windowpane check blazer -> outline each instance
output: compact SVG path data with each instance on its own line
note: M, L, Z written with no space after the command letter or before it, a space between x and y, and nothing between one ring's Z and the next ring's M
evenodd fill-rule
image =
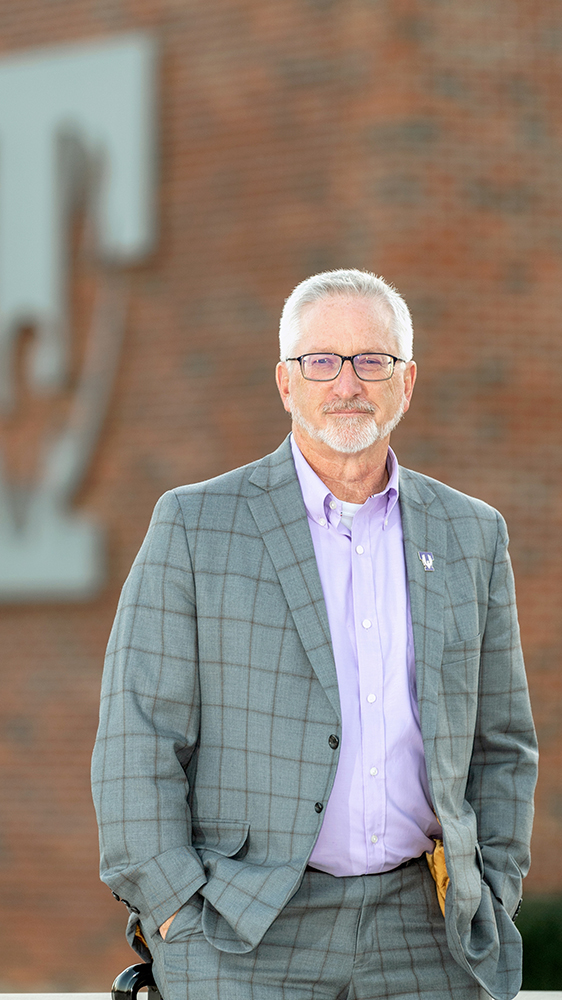
M93 760L93 791L100 829L102 878L130 909L129 939L139 923L148 945L162 923L199 893L200 928L217 950L250 952L299 886L323 819L315 804L327 802L337 767L341 726L338 687L327 616L304 505L287 439L273 455L213 480L168 492L158 502L145 540L124 586L109 644L103 680L100 723ZM420 721L433 806L442 825L449 881L445 917L448 942L454 958L498 1000L510 1000L520 988L521 940L513 922L528 864L537 753L520 645L505 524L494 508L415 472L400 469L400 501L413 628ZM424 569L419 552L433 554L433 570Z

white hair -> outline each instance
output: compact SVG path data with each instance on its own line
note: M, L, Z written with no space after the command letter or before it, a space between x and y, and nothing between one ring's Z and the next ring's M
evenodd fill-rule
M373 300L386 306L391 314L390 332L394 335L400 356L405 361L411 360L413 348L413 329L411 316L405 301L397 290L383 279L369 272L356 269L339 269L315 274L299 283L286 300L281 316L279 336L281 360L285 360L294 353L300 337L300 324L303 308L307 305L331 296L347 297L354 296Z

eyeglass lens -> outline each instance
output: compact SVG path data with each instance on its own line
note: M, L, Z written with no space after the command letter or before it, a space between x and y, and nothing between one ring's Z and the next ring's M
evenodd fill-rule
M376 381L385 380L391 377L394 367L394 360L392 356L381 354L360 354L353 357L353 367L358 377L367 381ZM329 354L309 354L302 357L302 369L304 377L311 380L321 381L334 379L338 375L343 363L339 355L327 353Z

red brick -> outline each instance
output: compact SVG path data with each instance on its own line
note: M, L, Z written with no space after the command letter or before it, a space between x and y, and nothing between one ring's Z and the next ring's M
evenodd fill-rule
M508 518L518 587L522 631L543 756L530 891L562 891L560 683L562 570L560 489L562 234L559 95L562 87L562 15L556 0L452 0L448 3L303 0L268 5L254 0L37 0L0 3L0 48L4 52L142 28L153 31L161 42L159 245L149 260L124 272L131 298L125 343L111 407L78 506L98 517L108 530L110 575L102 596L87 604L3 608L0 627L4 683L0 708L2 773L0 866L3 955L0 990L108 990L114 974L135 958L122 940L125 911L97 881L96 833L88 788L88 762L94 736L103 652L119 591L159 495L168 487L214 475L273 449L289 428L273 383L278 314L295 282L323 267L365 266L395 282L413 308L420 373L413 408L394 438L401 461L498 506ZM25 397L13 419L1 421L0 434L13 477L31 472L44 429L66 411L69 393L51 404ZM77 249L73 289L75 328L84 340L98 272ZM227 346L235 358L230 379L213 377L213 364ZM533 357L533 375L524 372L522 359Z

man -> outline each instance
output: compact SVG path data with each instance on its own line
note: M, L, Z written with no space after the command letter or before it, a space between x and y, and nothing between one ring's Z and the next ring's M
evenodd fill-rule
M284 407L293 415L293 435L272 455L211 481L171 491L159 501L145 542L126 581L109 647L93 773L102 847L102 877L130 911L128 934L139 952L153 956L155 977L165 1000L419 999L513 998L520 986L521 942L513 921L526 871L537 755L520 648L505 524L494 509L397 464L388 436L409 407L416 377L409 311L396 290L371 274L345 269L311 277L295 289L283 309L277 381ZM442 836L449 880L440 878L442 913L427 859Z

